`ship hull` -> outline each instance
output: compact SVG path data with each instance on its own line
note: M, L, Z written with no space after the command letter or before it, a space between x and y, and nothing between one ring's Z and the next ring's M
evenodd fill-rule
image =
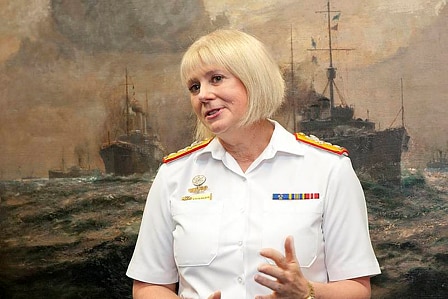
M49 170L48 173L49 179L64 178L73 178L88 177L92 176L97 175L99 174L99 170L91 170L85 169L75 168L67 171L59 170Z
M103 146L100 150L100 155L104 163L106 173L121 176L126 176L134 174L150 173L154 173L160 165L161 157L163 156L162 152L157 151L157 148L146 147L124 142L116 141Z
M372 131L352 133L341 136L330 136L311 131L304 131L304 133L314 135L329 143L341 146L347 149L354 169L358 174L362 178L370 179L382 184L397 185L401 185L401 160L402 152L406 150L409 139L406 129L403 126L398 128L393 128L381 131Z
M352 162L353 168L361 175L365 175L377 182L385 184L399 185L401 182L401 158L403 150L407 149L408 136L405 128L393 128L382 131L376 131L359 135L335 137L329 139L329 142L345 147L348 151Z

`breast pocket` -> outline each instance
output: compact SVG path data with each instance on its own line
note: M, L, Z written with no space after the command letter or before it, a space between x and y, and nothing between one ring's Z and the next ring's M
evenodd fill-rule
M297 258L301 267L306 268L310 267L316 259L318 254L319 248L323 241L321 228L322 220L322 204L321 200L308 200L298 201L293 200L291 201L271 201L265 205L264 212L263 232L262 241L263 248L273 248L283 253L285 240L288 235L294 236L294 242Z
M174 255L176 262L179 267L192 266L200 266L209 265L217 255L219 238L219 226L221 221L222 207L222 203L214 201L196 200L195 201L173 202L171 207L173 219L175 223L175 228L173 232L174 242Z

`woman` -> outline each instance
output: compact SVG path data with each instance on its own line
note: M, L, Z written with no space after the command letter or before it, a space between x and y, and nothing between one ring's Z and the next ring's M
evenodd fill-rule
M250 35L234 30L219 30L197 40L185 53L181 65L181 78L189 90L191 103L198 120L197 138L202 141L165 158L149 193L134 254L126 274L134 279L133 298L210 298L214 299L271 298L370 298L370 276L381 273L369 239L366 208L362 188L343 149L322 143L298 134L291 134L270 118L283 102L284 82L278 67L262 43Z

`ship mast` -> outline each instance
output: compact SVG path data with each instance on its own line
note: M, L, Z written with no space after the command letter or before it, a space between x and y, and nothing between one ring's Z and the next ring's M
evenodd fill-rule
M126 135L129 135L130 129L130 117L129 113L130 105L129 95L128 86L128 71L126 67L125 72L125 88L126 94L125 92L126 100Z
M335 83L336 73L336 69L333 65L333 51L338 50L342 50L347 51L354 50L347 48L340 48L334 49L332 45L332 37L331 30L333 30L331 26L331 14L336 13L340 14L342 11L334 10L330 10L330 1L328 0L327 3L327 9L322 11L316 11L316 13L327 13L327 19L328 41L328 49L309 49L312 50L321 50L328 51L329 55L329 66L327 69L327 79L328 77L327 85L329 88L330 103L331 111L335 108L334 93L334 89L338 90ZM339 97L343 100L341 96ZM344 106L346 104L343 102Z
M329 66L327 69L327 77L329 81L329 85L330 99L331 109L335 108L334 107L334 80L336 76L336 70L333 66L332 47L331 31L330 18L330 1L328 0L327 5L327 24L328 28L329 54Z
M146 88L145 95L145 105L146 113L144 115L144 130L143 130L145 135L148 134L148 125L149 121L148 119L149 111L149 107L148 92Z
M401 107L397 114L392 122L389 127L390 128L392 127L399 116L401 112L401 127L405 128L404 110L404 103L403 86L403 78L401 78L400 81L401 102Z
M404 116L404 103L403 86L403 79L402 77L400 83L401 87L401 105L402 127L404 127L405 126L404 121L405 123Z
M292 132L297 132L296 115L296 100L294 94L294 69L293 45L292 30L292 24L291 26L290 32L291 38L290 37L291 56L291 91L293 116L293 127L294 131Z

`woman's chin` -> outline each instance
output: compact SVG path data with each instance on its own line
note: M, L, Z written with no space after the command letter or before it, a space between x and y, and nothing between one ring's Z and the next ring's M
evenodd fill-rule
M218 135L226 131L226 127L221 124L219 124L215 122L211 123L206 124L206 126L214 135Z

